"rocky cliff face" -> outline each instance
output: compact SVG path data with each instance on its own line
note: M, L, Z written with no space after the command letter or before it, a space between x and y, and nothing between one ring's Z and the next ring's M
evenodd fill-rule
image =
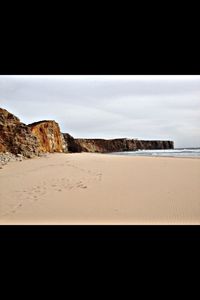
M21 122L17 117L10 113L6 110L0 108L0 152L9 152L15 154L21 154L26 157L32 157L38 155L43 152L64 152L65 148L65 142L60 131L59 125L54 121L43 121L34 123L27 125Z
M160 141L156 140L150 141L131 139L125 139L121 138L123 139L114 139L110 140L100 139L75 139L75 142L81 146L82 150L82 151L89 152L96 152L103 153L114 152L131 151L135 151L140 149L144 150L159 149L173 149L174 147L173 142L171 141Z
M54 121L43 121L37 122L27 125L23 123L15 116L4 109L0 109L0 153L10 152L10 153L27 157L31 157L47 152L94 152L105 153L109 152L132 151L140 149L173 149L174 146L172 141L148 141L133 139L124 139L126 138L109 140L101 139L74 139L69 133L61 133L58 123Z
M44 121L36 122L28 125L31 131L32 135L34 135L37 139L39 143L39 151L42 152L63 152L65 148L65 145L63 145L63 140L58 123L54 121L48 121Z
M115 139L111 140L97 139L75 139L76 143L80 145L84 152L97 152L102 153L120 151L125 151L127 150L123 150L127 148L126 145L126 140L124 139Z
M27 157L31 157L39 154L38 147L39 146L37 138L33 135L32 134L30 128L19 120L17 117L10 113L6 110L0 108L0 152L9 152L15 154L21 154Z
M78 140L74 139L71 135L67 133L63 133L62 135L63 137L65 147L64 145L63 149L64 147L64 152L87 152L87 149L86 149L80 144Z

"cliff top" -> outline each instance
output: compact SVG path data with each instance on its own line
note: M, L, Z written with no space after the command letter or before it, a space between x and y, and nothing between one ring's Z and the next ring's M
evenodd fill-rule
M6 110L7 109L0 108L0 120L3 122L8 122L12 121L10 122L15 122L19 123L20 121L20 119Z
M33 126L38 125L44 123L56 123L56 121L52 120L41 120L43 121L39 121L28 124L28 126Z
M131 141L129 140L138 141L153 142L164 142L162 141L164 140L158 140L154 139L155 140L151 139L153 140L144 140L136 138L117 138L111 139L95 138L75 138L75 140L90 141L115 141L124 140ZM165 140L164 141L168 142L173 142L170 140Z

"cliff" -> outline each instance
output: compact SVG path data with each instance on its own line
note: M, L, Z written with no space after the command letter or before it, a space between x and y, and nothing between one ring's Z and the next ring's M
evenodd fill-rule
M155 140L149 141L145 140L127 139L124 138L120 139L112 139L108 140L104 139L75 139L75 142L81 146L82 150L82 151L89 152L96 152L103 153L114 152L131 151L135 151L141 149L141 150L162 149L173 149L174 145L172 141L163 141Z
M65 146L64 152L88 152L87 149L82 146L77 139L74 139L71 135L67 133L63 133L63 135L62 133L63 139Z
M20 122L19 118L18 118L4 109L0 108L0 152L9 152L15 154L21 154L27 157L31 157L39 154L38 149L39 144L37 139L34 135L33 136L29 127L23 123Z
M36 122L28 125L31 131L32 135L34 135L37 139L39 143L39 148L38 148L40 152L63 152L65 148L65 145L63 145L63 141L59 126L55 121L43 120L45 121Z
M174 149L173 141L149 141L133 139L127 139L123 138L106 140L107 139L76 139L67 133L61 133L59 125L55 121L47 120L37 122L27 125L23 123L15 116L4 109L0 108L0 152L9 152L15 154L21 154L26 157L32 157L41 153L50 152L93 152L106 153L110 152L133 151L140 149Z
M59 125L54 121L43 121L37 122L27 125L21 122L17 117L10 113L6 110L0 108L0 152L9 152L15 154L21 154L26 157L32 157L38 155L43 152L65 152L65 142L62 135L60 131Z

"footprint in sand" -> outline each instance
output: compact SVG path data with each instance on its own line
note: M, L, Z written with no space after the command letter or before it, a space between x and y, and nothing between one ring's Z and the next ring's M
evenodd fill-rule
M15 214L17 211L19 209L23 206L22 203L19 203L16 207L11 210L8 211L1 216L6 216L10 214Z
M13 214L16 213L19 208L22 207L22 203L19 203L15 208L11 210L11 214L12 212ZM9 212L7 213L4 215L9 214Z
M96 174L97 180L100 181L101 181L102 177L102 175L103 174L100 173Z
M76 187L80 188L84 188L84 189L88 187L82 183L84 182L80 181L79 181L76 186Z
M18 198L21 202L15 207L4 214L2 215L5 216L10 214L14 214L23 206L23 202L28 200L29 201L33 203L33 201L38 201L40 196L46 194L46 187L44 187L45 182L43 182L43 186L38 185L28 189L20 190L15 190L14 192L18 194L19 192Z
M32 201L37 201L39 196L44 195L46 192L46 187L44 185L45 184L47 183L43 182L43 185L40 186L41 185L34 186L30 189L27 191L28 195L28 197L26 194L26 199L30 199Z

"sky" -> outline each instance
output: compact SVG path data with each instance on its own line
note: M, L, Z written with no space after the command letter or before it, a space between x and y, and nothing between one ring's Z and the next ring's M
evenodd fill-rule
M67 76L59 75L22 76L20 75L0 75L0 107L6 109L20 118L22 122L27 124L42 120L54 120L59 123L62 132L66 132L77 138L131 138L161 140L173 140L176 147L200 147L200 76L186 75L188 76L144 75L79 75Z

